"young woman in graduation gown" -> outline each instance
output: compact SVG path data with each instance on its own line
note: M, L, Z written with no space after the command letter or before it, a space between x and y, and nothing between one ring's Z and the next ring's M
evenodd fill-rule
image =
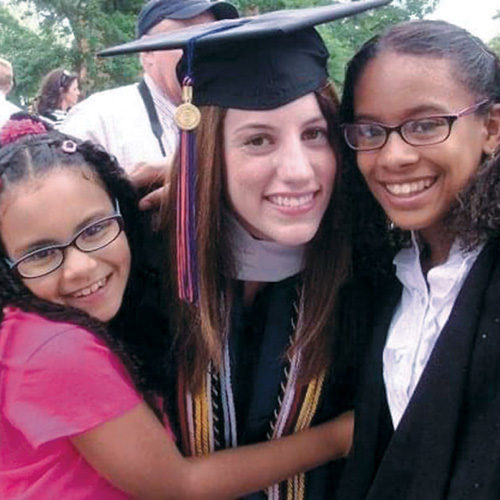
M142 303L144 320L153 328L172 331L176 337L168 366L174 367L177 391L168 408L185 455L200 455L249 443L260 442L295 433L345 412L352 407L352 374L351 347L341 315L350 268L349 216L342 187L337 95L328 80L327 67L328 51L313 25L388 3L388 0L377 0L298 11L276 12L253 18L222 22L163 35L155 40L133 42L107 51L104 55L185 47L178 71L184 99L175 116L182 131L179 157L174 165L163 230L170 258L156 255L168 268L166 297L150 294L156 287L149 287ZM343 464L324 466L246 498L281 498L312 499L331 498ZM153 259L151 277L156 266Z
M326 76L327 51L321 39L313 28L288 35L274 37L195 48L193 98L201 112L201 121L196 130L196 248L199 289L190 304L176 298L185 281L174 265L168 302L171 331L178 332L175 354L178 369L177 422L185 455L198 455L225 448L272 439L304 429L342 413L351 407L351 366L341 349L349 343L341 339L337 307L342 286L349 275L350 254L347 215L341 193L337 97ZM342 464L332 464L293 478L248 498L273 498L322 499L331 494ZM179 267L185 265L176 234L176 217L183 213L179 205L180 191L173 190L167 213L166 232L172 260ZM174 169L171 186L176 186L180 173ZM185 55L179 71L182 80L187 63Z
M373 333L359 344L366 344L357 406L353 449L339 497L343 500L388 500L495 499L500 497L500 150L500 66L498 58L481 41L460 28L440 21L417 21L396 26L366 43L352 60L348 68L343 106L345 140L354 152L359 172L352 172L358 195L358 249L362 258L358 262L373 287Z

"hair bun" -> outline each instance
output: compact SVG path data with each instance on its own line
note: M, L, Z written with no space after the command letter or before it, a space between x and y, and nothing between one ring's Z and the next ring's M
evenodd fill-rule
M22 137L29 135L38 135L48 133L49 128L43 121L36 117L25 113L16 113L8 120L0 130L0 146L5 146L16 141Z

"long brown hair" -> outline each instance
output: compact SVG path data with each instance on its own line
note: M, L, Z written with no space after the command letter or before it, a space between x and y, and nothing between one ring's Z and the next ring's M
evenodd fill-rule
M197 246L200 298L198 308L178 301L176 285L175 219L176 193L171 194L165 217L166 230L171 266L169 306L172 325L177 334L177 356L182 371L192 390L199 388L210 361L216 370L220 365L222 349L227 334L233 293L233 259L228 225L224 217L229 208L224 187L225 164L223 150L224 137L223 127L226 110L213 106L201 108L202 120L196 132L197 167L196 202ZM349 219L341 188L341 165L338 126L339 101L333 86L329 83L315 93L322 111L328 123L329 139L336 156L337 168L334 190L317 233L307 247L305 267L301 284L296 342L291 350L302 349L302 360L301 382L307 382L330 365L336 328L336 308L339 291L348 276L350 267ZM178 171L174 166L172 185L176 185Z
M52 112L57 109L61 109L63 94L66 93L73 82L79 77L75 74L62 69L56 69L51 71L43 78L35 104L36 112L41 115L43 115L48 112Z

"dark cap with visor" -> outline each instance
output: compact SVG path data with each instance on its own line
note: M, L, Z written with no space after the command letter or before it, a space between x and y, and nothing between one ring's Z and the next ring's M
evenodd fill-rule
M185 20L194 18L207 12L212 13L217 20L238 18L239 14L235 6L228 2L221 0L216 1L202 0L151 0L144 5L139 14L137 24L136 33L138 38L149 32L152 28L165 19L180 20Z
M184 55L179 66L179 79L181 83L187 75L193 82L193 102L202 105L214 105L247 109L271 109L292 101L318 88L327 76L327 51L321 39L314 30L314 26L358 14L370 9L388 4L392 0L362 0L353 2L301 9L277 11L245 18L227 19L151 36L102 51L100 55L105 56L156 50L183 49ZM152 0L142 10L153 9L154 4L217 5L223 2L210 3L206 0L170 1Z

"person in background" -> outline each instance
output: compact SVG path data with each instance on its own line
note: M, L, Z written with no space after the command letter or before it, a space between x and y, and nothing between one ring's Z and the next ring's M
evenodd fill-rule
M351 175L356 192L358 254L363 256L362 274L372 281L374 325L360 372L354 444L339 498L343 500L456 500L460 499L491 500L500 498L500 88L500 59L480 40L459 27L440 21L416 21L397 25L367 42L348 64L342 108L345 140L353 152ZM366 310L359 306L359 317L366 316Z
M78 76L75 74L63 69L55 69L50 72L43 78L39 92L36 99L35 108L36 113L54 127L59 128L70 109L77 104L80 94Z
M118 159L119 163L129 174L133 173L138 177L136 182L141 183L141 175L146 173L146 182L153 176L155 170L168 168L178 145L178 129L173 119L174 110L180 101L180 87L175 76L175 69L182 51L156 51L141 54L140 59L144 74L143 78L139 83L95 93L73 109L62 126L63 131L83 139L87 139L99 144ZM234 6L224 1L211 2L207 0L150 0L143 7L138 17L136 30L137 38L146 40L151 36L198 24L211 22L217 19L234 18L239 14Z
M47 129L40 121L16 115L0 132L0 395L0 498L12 500L38 500L58 498L104 500L231 499L348 453L352 434L352 414L282 440L217 453L194 460L183 457L177 448L162 402L175 387L169 385L163 368L165 328L153 332L147 329L147 318L135 316L144 292L142 270L142 218L137 209L135 192L114 159L99 147Z
M7 100L8 93L12 90L14 82L13 68L11 63L7 60L3 58L0 58L0 127L9 119L12 114L21 111L17 106Z

